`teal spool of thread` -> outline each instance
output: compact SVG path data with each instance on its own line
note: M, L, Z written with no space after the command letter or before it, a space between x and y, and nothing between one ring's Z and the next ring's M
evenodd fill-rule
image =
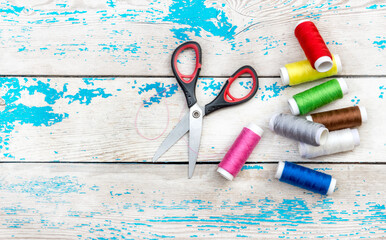
M303 92L297 94L288 100L289 107L293 115L303 115L308 113L316 109L332 102L338 99L343 98L343 95L348 93L348 88L346 82L342 79L336 80L338 79L333 79L307 90Z

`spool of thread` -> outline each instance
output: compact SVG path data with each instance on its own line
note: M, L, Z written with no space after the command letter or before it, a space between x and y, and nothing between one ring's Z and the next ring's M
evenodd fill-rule
M236 177L252 152L260 140L263 134L264 130L258 126L252 123L251 123L246 127L244 127L242 131L237 138L223 159L218 166L217 172L218 172L225 178L231 181Z
M298 23L295 29L295 34L307 58L313 67L319 72L326 72L330 70L333 66L332 55L326 45L322 37L319 32L314 23L308 20L303 20Z
M350 151L360 144L360 140L359 133L357 129L344 129L330 132L329 133L326 143L324 145L317 147L313 146L303 143L299 143L299 149L300 155L304 158L313 158L326 155L329 155L342 152Z
M291 85L291 86L300 84L332 76L338 74L342 70L342 66L340 58L338 55L333 55L333 66L329 71L325 72L318 72L313 68L308 60L305 60L293 63L286 64L285 67L280 68L280 74L283 85Z
M289 162L285 161L285 162L280 161L278 165L277 171L275 177L281 181L301 188L309 190L313 192L322 194L323 195L331 195L334 191L336 184L336 180L330 175L320 172Z
M336 80L338 79L333 79L324 83L297 94L288 100L289 107L293 115L297 115L301 114L302 115L306 114L316 109L334 101L343 98L343 95L348 93L348 88L346 82L342 79Z
M270 120L269 125L271 130L278 134L288 138L292 139L315 146L323 145L326 141L328 136L328 129L321 124L312 122L305 119L287 114L280 113L273 116Z
M367 122L367 112L365 107L353 106L355 107L350 107L322 112L309 115L306 116L306 119L310 121L317 122L322 124L331 131L343 129L348 128L358 127L363 123Z

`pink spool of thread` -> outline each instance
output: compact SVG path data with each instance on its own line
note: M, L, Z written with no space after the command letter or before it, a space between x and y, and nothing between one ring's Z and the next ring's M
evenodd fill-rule
M251 123L246 127L244 127L242 131L237 138L223 159L220 163L217 170L223 177L231 181L234 179L241 169L260 140L263 134L264 130L258 126L252 123Z

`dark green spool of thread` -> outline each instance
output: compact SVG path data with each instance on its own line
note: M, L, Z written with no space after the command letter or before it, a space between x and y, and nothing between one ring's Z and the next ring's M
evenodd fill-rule
M343 79L337 80L336 78L331 80L295 95L290 99L288 101L292 114L297 115L303 115L308 113L320 107L339 99L343 98L343 95L347 93L348 89L346 83Z

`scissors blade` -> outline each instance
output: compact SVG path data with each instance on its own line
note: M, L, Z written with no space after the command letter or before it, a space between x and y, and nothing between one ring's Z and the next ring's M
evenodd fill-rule
M197 103L191 107L190 110L189 131L190 131L189 136L189 161L188 174L188 178L191 178L193 174L195 167L198 155L200 143L202 128L202 121L204 113L202 109Z
M162 143L156 152L153 157L153 162L157 161L159 157L160 157L172 146L187 132L189 131L189 119L190 113L188 112L180 121L170 133Z

